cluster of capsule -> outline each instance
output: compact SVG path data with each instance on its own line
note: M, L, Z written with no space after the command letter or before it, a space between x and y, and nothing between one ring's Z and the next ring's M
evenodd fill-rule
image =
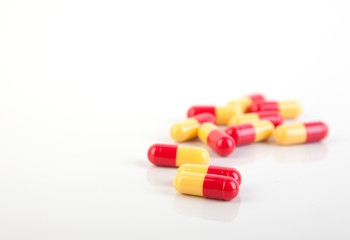
M320 141L328 135L328 126L321 121L283 125L283 120L287 118L297 118L301 112L301 104L296 101L266 101L264 96L255 94L230 102L225 106L192 106L187 113L187 119L172 126L170 132L171 137L177 142L184 142L198 137L218 154L222 156L229 156L237 146L268 140L272 134L276 142L281 145L289 145ZM179 167L174 183L175 188L181 193L225 200L231 200L238 194L241 181L241 175L236 169L217 166L209 166L209 153L203 148L178 145L160 144L153 144L148 151L148 159L155 165ZM229 125L225 131L220 129L217 125Z

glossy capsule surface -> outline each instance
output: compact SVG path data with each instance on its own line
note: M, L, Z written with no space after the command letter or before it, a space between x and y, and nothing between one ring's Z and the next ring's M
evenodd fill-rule
M178 145L162 144L153 144L148 150L148 158L150 162L156 165L165 166L177 167L187 163L200 164L204 165L208 165L209 161L209 153L205 149L197 147L191 147Z
M181 142L189 140L197 137L200 125L206 122L210 122L215 124L216 122L215 116L209 113L202 113L194 116L190 118L186 120L175 124L171 127L170 134L172 138L173 139L178 142Z
M326 137L328 133L328 128L326 124L322 122L310 122L308 123L302 123L287 125L282 125L276 128L274 135L275 140L278 144L283 145L289 145L306 143L320 141Z
M179 174L183 171L207 174L221 175L222 176L231 177L237 181L240 186L242 180L240 172L237 169L228 167L210 165L210 166L203 165L189 164L184 164L178 169L177 174Z
M237 104L238 105L226 106L193 106L188 110L187 115L189 118L201 113L208 113L213 114L216 118L216 120L217 124L221 125L225 125L232 116L235 116L241 114L242 112L241 106Z
M251 105L258 102L262 102L265 101L265 97L263 95L259 94L253 94L230 102L229 101L228 105L235 105L237 104L241 106L242 110L244 113L248 111Z
M237 181L230 177L218 175L198 173L194 172L183 171L176 175L174 181L174 185L175 189L181 193L186 194L200 196L208 198L218 199L225 200L230 200L236 197L239 191L239 185Z
M267 120L271 122L275 127L282 124L283 122L283 118L279 112L277 111L263 111L265 112L248 113L232 117L228 122L228 126L238 125L239 124L246 123L250 123L261 120Z
M198 135L201 140L208 145L221 156L226 156L232 153L235 147L235 143L232 137L231 137L226 133L213 124L211 123L205 123L199 128L198 133Z
M301 112L302 108L300 103L296 101L278 101L280 102L274 101L269 101L265 102L253 103L249 109L249 112L271 111L276 111L280 112L283 118L294 118L298 116Z
M256 142L264 141L268 139L273 133L274 129L274 126L270 121L266 120L261 120L263 121L258 121L250 123L245 123L228 127L225 131L228 135L229 135L234 139L237 146L241 145L250 144Z

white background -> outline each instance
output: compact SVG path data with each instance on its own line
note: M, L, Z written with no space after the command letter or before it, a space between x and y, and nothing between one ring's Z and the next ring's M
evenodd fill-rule
M349 129L350 29L350 1L298 1L181 1L80 1L76 0L40 1L0 0L0 239L139 239L143 238L172 239L350 239L350 179ZM330 135L324 142L279 148L273 141L236 148L235 152L227 158L221 158L198 140L187 144L201 146L209 150L212 164L236 167L242 174L243 180L239 196L231 202L225 202L181 195L171 186L176 169L151 166L146 157L147 148L154 143L173 143L168 133L172 124L185 118L187 109L194 104L224 104L233 99L259 91L272 100L299 100L305 109L298 121L323 120L330 126Z

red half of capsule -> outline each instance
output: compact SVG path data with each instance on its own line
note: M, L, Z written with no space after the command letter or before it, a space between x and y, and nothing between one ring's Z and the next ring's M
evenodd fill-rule
M156 165L169 166L176 167L176 157L178 145L162 144L154 144L148 149L148 153L147 153L149 161L154 164Z
M307 137L306 142L312 142L319 141L326 137L328 134L328 129L327 125L322 122L311 122L309 123L304 123L305 129L306 127Z
M271 101L267 102L258 102L251 105L249 109L249 112L269 111L279 111L279 107L277 102L275 101Z
M252 100L253 103L261 102L265 101L265 97L263 95L259 94L255 94L247 96Z
M255 140L255 135L256 135L254 126L250 123L246 123L244 124L236 125L228 127L225 131L227 134L233 138L237 146L253 143Z
M261 121L262 120L267 120L269 121L276 127L282 124L283 122L283 118L279 112L275 111L265 111L261 112L257 112L256 114L258 114Z
M224 176L231 177L237 181L240 186L242 180L240 172L237 169L228 167L216 166L211 165L211 166L208 167L207 174L211 174Z
M208 136L207 139L207 144L212 148L219 154L222 156L226 156L232 153L235 147L235 143L232 137L231 137L223 131L219 129L214 129L216 130L211 131Z
M206 174L203 184L203 196L208 198L212 198L226 200L230 200L236 197L239 191L239 185L237 181L230 177L220 176L221 175Z
M187 117L189 118L202 113L209 113L215 116L215 106L194 106L190 108L187 113Z
M216 118L213 114L205 112L205 113L198 114L191 117L197 120L199 124L204 124L202 123L209 122L215 124L216 124Z

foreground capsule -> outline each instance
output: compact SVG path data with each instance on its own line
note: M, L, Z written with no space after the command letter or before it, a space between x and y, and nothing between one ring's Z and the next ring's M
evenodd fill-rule
M162 144L153 144L148 150L148 158L150 162L156 165L165 166L177 167L187 163L199 164L208 165L209 161L209 153L205 149L197 147L180 146L176 145Z
M235 105L237 104L241 106L243 112L247 112L252 104L259 102L261 102L265 101L265 97L263 95L259 94L252 94L254 95L249 95L245 97L229 102L228 105Z
M224 131L233 138L237 146L241 145L250 144L256 142L264 141L266 140L273 134L274 128L273 124L270 121L266 120L261 120L263 121L258 121L250 123L245 123L229 127Z
M174 124L171 128L170 132L171 136L175 141L180 142L181 142L195 138L197 136L200 125L206 122L210 122L215 124L216 122L215 116L209 113L204 113L193 116L184 121Z
M241 175L239 171L237 169L228 167L216 166L211 165L209 166L204 165L188 164L184 164L178 169L177 174L179 174L183 171L199 173L204 174L211 174L224 176L229 177L231 177L237 181L240 186L241 184Z
M222 156L226 156L233 152L233 151L235 147L235 143L233 139L227 134L212 123L205 123L199 128L198 133L198 135L201 140L205 143L207 144L220 155Z
M304 143L320 141L326 137L328 133L328 129L327 125L322 122L310 122L308 123L303 123L287 125L282 125L276 128L274 135L275 140L278 144L283 145L301 144Z
M207 198L211 198L225 200L230 200L236 197L239 191L239 185L237 181L230 177L223 176L219 175L209 174L205 174L193 172L182 171L181 173L177 174L174 180L174 186L180 193L199 196L202 196Z
M213 114L216 118L217 124L222 125L227 124L228 120L233 116L234 116L238 115L242 113L242 110L240 105L236 104L237 105L227 106L194 106L189 109L187 113L187 115L189 118L201 113L209 113Z
M276 111L263 111L265 112L260 112L243 114L238 116L231 117L228 123L228 126L231 126L240 124L245 123L249 123L261 120L267 120L271 122L275 127L283 123L283 119L280 113Z
M278 102L274 101L271 101L267 102L263 102L252 104L248 112L272 111L276 111L280 112L283 118L294 118L298 116L301 112L302 107L301 106L299 102L295 101L280 101Z

